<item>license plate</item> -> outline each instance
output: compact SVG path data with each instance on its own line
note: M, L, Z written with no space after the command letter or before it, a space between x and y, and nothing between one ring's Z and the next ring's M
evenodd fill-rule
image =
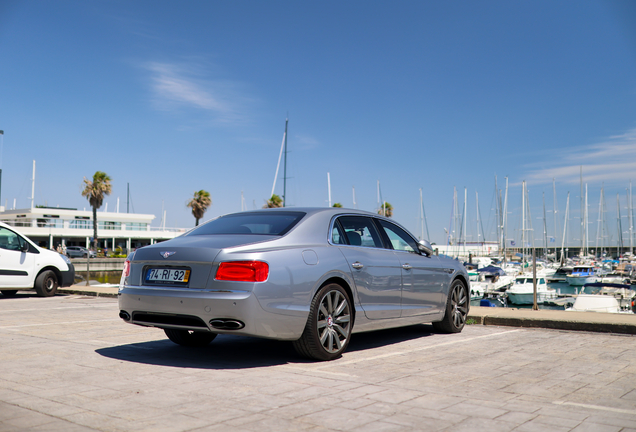
M148 269L145 280L148 282L159 283L187 283L189 279L190 274L190 270L184 269L153 268Z

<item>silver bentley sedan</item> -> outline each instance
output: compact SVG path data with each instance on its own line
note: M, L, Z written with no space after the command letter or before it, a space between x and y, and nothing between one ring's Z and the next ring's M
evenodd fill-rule
M429 242L416 240L408 231L390 219L369 212L338 208L280 208L249 211L221 216L171 240L139 249L127 258L119 287L119 316L128 323L164 329L169 340L183 346L204 346L220 334L233 334L292 341L299 354L317 360L329 360L339 357L348 346L352 333L431 322L436 330L448 333L461 332L469 310L469 278L463 265L458 261L435 255Z

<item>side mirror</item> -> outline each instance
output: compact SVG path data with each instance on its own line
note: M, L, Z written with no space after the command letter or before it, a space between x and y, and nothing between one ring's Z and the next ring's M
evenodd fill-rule
M425 240L422 240L418 242L418 246L419 250L428 256L431 256L434 252L432 247L429 241Z
M29 249L29 244L28 242L23 240L23 241L20 248L21 252L27 252Z

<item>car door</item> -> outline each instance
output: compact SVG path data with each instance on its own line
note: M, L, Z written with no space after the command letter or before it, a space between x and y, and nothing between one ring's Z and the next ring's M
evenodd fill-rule
M5 288L33 288L34 254L30 252L23 252L22 250L26 240L11 230L4 227L0 227L0 287Z
M382 238L371 217L359 216L339 216L333 225L331 239L332 244L339 246L351 269L360 303L366 317L370 319L380 319L401 317L401 265L394 252L384 247Z
M427 256L419 251L417 241L408 233L400 227L388 221L381 219L377 219L381 228L401 265L402 283L402 316L413 316L437 313L442 311L446 303L446 288L450 282L450 274L440 263L439 257L433 255Z

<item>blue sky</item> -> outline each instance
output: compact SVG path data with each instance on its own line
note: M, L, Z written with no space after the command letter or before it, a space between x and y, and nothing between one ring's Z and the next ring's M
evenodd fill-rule
M588 189L590 239L595 239L601 186L606 196L607 241L617 242L616 196L619 192L624 232L627 225L627 194L630 180L636 181L636 7L628 1L463 1L441 2L411 1L288 2L276 1L4 1L0 5L0 127L3 131L1 204L21 208L30 206L32 159L37 163L35 204L88 209L88 202L80 194L83 179L100 170L112 176L113 192L105 201L112 212L118 199L124 212L128 182L135 212L156 214L158 226L163 202L168 227L191 227L195 221L185 204L196 189L208 189L214 202L203 219L241 210L241 190L248 208L261 207L271 191L286 117L289 116L287 205L293 206L327 206L327 172L331 176L332 200L351 208L354 185L358 208L374 211L377 207L376 185L380 181L383 198L394 206L394 218L419 236L419 192L422 188L431 241L445 244L455 186L462 206L467 187L467 239L477 240L476 192L486 239L494 239L495 175L500 189L509 180L509 239L520 238L521 182L527 180L536 239L542 239L544 192L549 235L554 235L552 179L556 181L559 224L562 228L566 198L570 191L570 242L580 242L580 166ZM275 192L283 194L280 178Z

